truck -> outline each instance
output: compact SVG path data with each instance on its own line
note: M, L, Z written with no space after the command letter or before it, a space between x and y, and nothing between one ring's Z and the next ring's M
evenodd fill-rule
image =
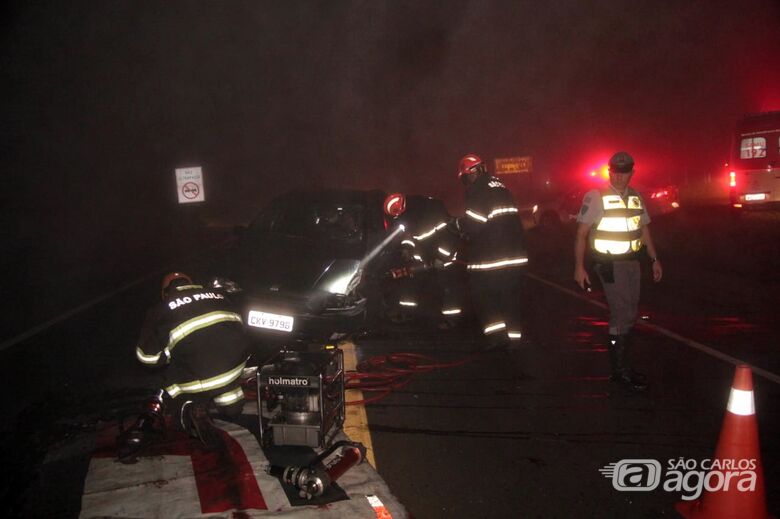
M730 156L729 182L730 204L737 209L757 206L764 207L774 204L780 204L780 110L746 115L738 121L733 135Z

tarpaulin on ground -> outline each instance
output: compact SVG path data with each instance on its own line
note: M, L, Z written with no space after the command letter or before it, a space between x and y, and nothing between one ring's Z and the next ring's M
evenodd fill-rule
M326 504L294 506L277 478L266 473L269 463L254 434L241 425L215 420L222 433L222 448L207 450L197 441L170 429L164 440L145 452L136 464L125 465L116 461L115 441L118 430L116 424L102 424L99 428L83 491L80 518L109 517L132 517L137 518L212 517L371 518L382 517L380 503L394 519L409 517L376 471L367 463L362 463L347 471L337 482Z

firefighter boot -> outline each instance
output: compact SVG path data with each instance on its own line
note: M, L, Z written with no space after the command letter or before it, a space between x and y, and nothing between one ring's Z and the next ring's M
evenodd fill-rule
M164 425L162 391L160 391L144 405L144 410L131 427L121 431L116 441L118 461L125 464L135 464L138 460L138 456L151 444L164 433Z
M608 349L609 351L612 373L610 380L617 383L626 389L632 392L641 392L647 389L646 378L642 375L631 370L629 360L630 346L628 333L621 335L610 335Z
M210 449L216 448L220 443L220 436L219 432L213 423L209 415L205 404L191 401L186 401L182 406L180 413L180 419L183 430L193 438L197 438L205 446Z

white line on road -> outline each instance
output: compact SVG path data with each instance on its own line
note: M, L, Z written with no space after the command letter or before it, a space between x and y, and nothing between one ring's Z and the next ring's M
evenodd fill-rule
M736 366L749 363L721 352L711 347L680 335L665 328L657 325L640 321L638 325L652 330L700 351L714 357ZM585 295L530 273L525 273L526 276L579 299L604 309L609 309L605 303L594 300ZM751 369L755 374L780 385L780 376L758 367L750 365Z
M3 342L0 346L0 351L4 350L37 334L56 324L66 320L71 317L99 303L131 288L159 274L156 272L142 277L124 285L111 292L95 298L79 306L65 312L16 336Z
M54 325L66 320L71 317L103 301L121 293L156 276L160 276L164 272L169 272L174 268L170 265L156 271L141 277L118 288L106 294L97 297L82 304L28 330L1 343L0 344L0 352L29 338L34 336ZM190 261L216 247L208 248L205 252L200 252L188 256L180 260L179 264Z

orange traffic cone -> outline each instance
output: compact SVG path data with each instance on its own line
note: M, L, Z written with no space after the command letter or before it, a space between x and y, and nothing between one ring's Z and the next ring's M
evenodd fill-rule
M752 373L748 365L738 365L736 370L720 435L712 463L720 467L722 475L713 478L718 484L712 489L708 488L701 498L691 501L682 501L676 504L676 509L680 514L689 519L765 519L769 517L766 506L764 480L760 454L758 431L753 394ZM745 478L729 478L729 471L734 471ZM747 470L754 470L754 479L748 478Z

